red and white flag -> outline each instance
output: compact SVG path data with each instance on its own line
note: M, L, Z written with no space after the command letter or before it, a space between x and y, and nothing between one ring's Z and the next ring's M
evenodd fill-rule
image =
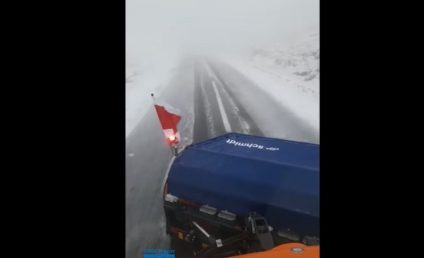
M162 127L164 133L166 137L170 144L175 144L179 142L180 136L177 127L178 124L181 119L181 116L177 114L169 112L165 107L161 105L155 104L155 108Z

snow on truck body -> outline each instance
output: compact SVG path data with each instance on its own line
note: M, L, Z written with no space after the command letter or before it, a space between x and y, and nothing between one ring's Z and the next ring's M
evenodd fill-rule
M167 203L175 203L179 200L183 203L198 207L201 212L231 221L238 217L247 217L249 213L254 212L263 216L275 232L289 230L303 236L319 236L319 145L292 141L232 133L221 136L188 146L173 162L168 175L165 193L165 211L167 211ZM171 214L168 208L167 216ZM168 224L172 222L167 218Z

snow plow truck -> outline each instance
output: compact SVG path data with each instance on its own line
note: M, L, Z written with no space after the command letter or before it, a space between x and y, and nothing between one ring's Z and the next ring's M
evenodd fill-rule
M277 257L288 258L292 257L319 258L319 145L315 144L233 133L229 133L221 136L187 146L174 159L167 173L167 178L164 185L164 207L166 219L166 231L174 241L182 241L188 243L195 257L215 257L264 258Z

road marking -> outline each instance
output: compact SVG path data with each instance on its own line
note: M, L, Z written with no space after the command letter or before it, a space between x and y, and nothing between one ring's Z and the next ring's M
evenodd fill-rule
M234 100L228 93L227 89L224 88L226 87L222 87L222 91L224 95L224 97L228 100L231 107L235 112L237 114L236 116L239 123L243 132L243 133L248 134L250 133L250 126L248 122L239 115L240 110L236 104L235 104ZM209 75L214 79L211 80L221 81L212 69L210 64L208 62L204 62L204 65Z
M217 86L216 85L214 81L212 79L212 84L216 95L219 107L219 108L221 115L222 119L223 117L223 122L226 132L230 132L232 131L231 128L228 118L223 105L222 100L218 92Z

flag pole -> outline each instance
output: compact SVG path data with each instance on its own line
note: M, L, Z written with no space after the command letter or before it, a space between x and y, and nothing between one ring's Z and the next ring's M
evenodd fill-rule
M178 155L178 150L176 144L174 144L170 142L170 149L173 155L176 156ZM156 105L156 100L154 94L155 93L151 93L151 95L154 106ZM157 114L156 108L155 106L155 111ZM158 118L159 120L159 117Z

